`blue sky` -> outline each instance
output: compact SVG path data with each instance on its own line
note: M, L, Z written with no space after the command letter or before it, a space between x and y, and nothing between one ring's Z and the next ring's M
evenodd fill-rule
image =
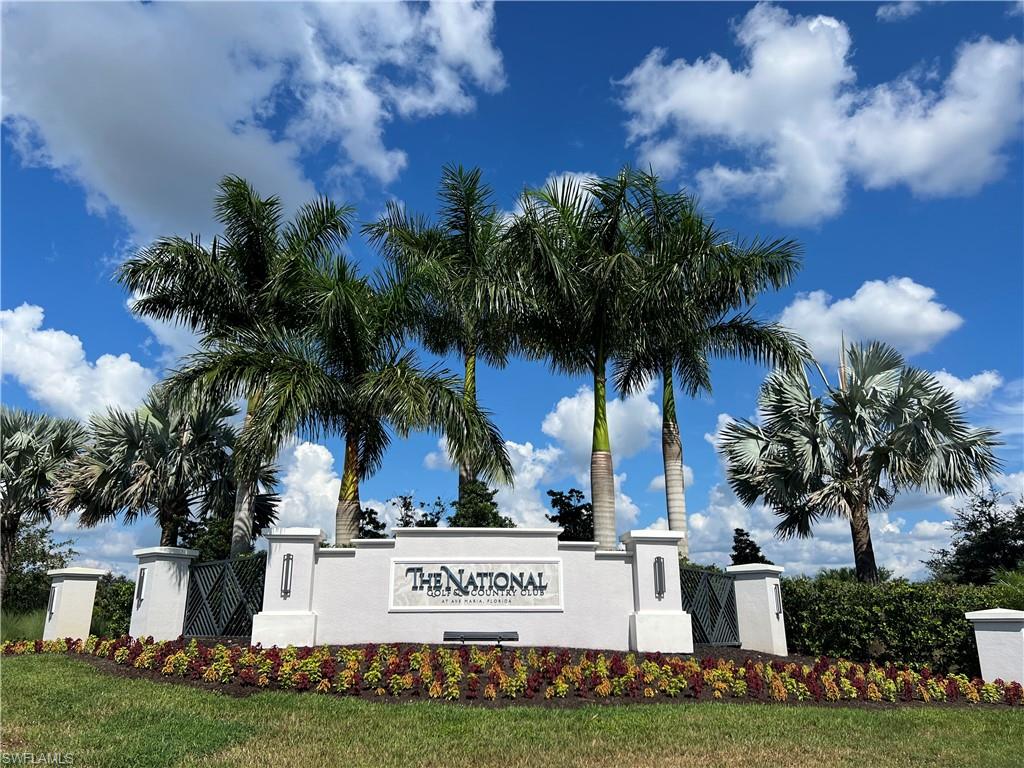
M220 175L241 174L293 207L319 192L356 205L361 221L374 218L390 198L429 214L442 163L480 165L502 208L512 209L518 191L561 174L606 174L627 163L654 167L670 186L695 190L720 224L743 235L793 236L805 244L805 266L791 288L761 300L756 312L791 323L825 359L835 359L840 332L850 339L882 338L899 346L914 364L940 374L969 410L972 421L1004 431L1002 489L1018 492L1023 486L1024 185L1022 181L1022 19L1019 4L512 3L489 5L41 4L9 3L3 10L2 273L3 401L80 419L111 404L131 407L193 341L187 331L134 319L111 271L126 255L158 234L212 233L211 200ZM796 572L853 562L848 527L836 520L808 542L774 542L770 511L739 506L726 487L712 441L723 419L752 416L763 369L723 362L714 368L714 396L678 405L686 463L693 473L687 496L695 560L725 562L733 526L750 528L772 558ZM505 371L481 370L478 390L510 442L520 481L499 495L505 510L527 525L542 522L546 488L586 488L590 408L586 381L553 375L541 365L514 361ZM658 434L660 393L655 389L611 407L620 530L657 524L664 514ZM297 443L282 450L283 522L332 528L342 445L331 439L320 445ZM922 576L921 557L947 541L952 500L918 494L872 520L878 560L905 575ZM395 443L382 470L362 487L368 504L410 491L423 500L454 495L456 479L432 435ZM76 539L84 561L125 570L133 547L157 543L157 530L149 523L79 532L69 520L58 528ZM350 249L369 271L378 259L356 239Z

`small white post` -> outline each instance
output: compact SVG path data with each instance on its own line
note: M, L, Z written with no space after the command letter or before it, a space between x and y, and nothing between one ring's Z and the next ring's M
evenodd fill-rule
M139 563L136 576L136 585L133 598L130 633L135 638L153 637L156 641L173 640L182 635L189 582L189 565L199 554L198 550L175 547L150 547L132 551Z
M682 609L682 603L678 553L678 544L683 535L679 531L656 530L633 530L620 536L632 560L634 611L630 617L630 645L633 650L642 652L691 653L693 648L691 616Z
M96 590L98 581L106 572L102 570L82 567L71 567L62 569L49 570L47 574L51 577L51 585L43 632L43 640L52 640L62 638L84 639L89 635Z
M1014 681L1024 683L1024 611L998 608L965 613L965 617L973 624L977 644L982 677L987 681L1001 679L1005 682Z
M316 558L324 533L320 528L269 528L262 532L269 542L262 611L253 617L251 643L267 646L313 646L316 641L317 614L312 611L312 600Z
M734 578L735 593L739 634L742 649L784 656L788 654L779 575L785 571L781 566L761 564L746 564L726 567L726 572Z

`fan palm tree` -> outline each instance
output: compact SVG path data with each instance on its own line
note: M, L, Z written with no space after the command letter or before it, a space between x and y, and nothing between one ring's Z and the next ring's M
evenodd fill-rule
M614 471L607 417L607 364L618 354L624 342L627 325L629 287L637 277L639 264L631 249L627 227L630 220L632 172L626 168L614 177L593 180L582 185L571 178L551 183L544 189L528 193L523 200L523 215L511 237L518 242L519 258L529 272L536 303L522 330L524 347L536 357L546 357L556 370L572 375L589 374L593 380L594 414L591 465L591 496L594 516L595 538L601 548L613 549L617 546L615 512Z
M930 373L907 366L898 351L876 341L868 345L850 345L841 360L838 387L827 386L823 397L814 396L804 370L775 371L767 377L758 398L764 425L735 421L725 428L719 449L727 462L730 484L740 501L750 506L761 497L781 518L776 530L781 537L810 536L815 523L821 518L842 517L850 522L857 579L864 582L877 582L878 576L870 533L869 512L889 508L898 492L916 488L949 494L968 493L1000 468L992 450L999 444L994 430L970 428L958 402Z
M119 515L125 523L133 523L141 514L154 517L161 531L160 546L177 546L179 526L192 516L223 515L230 514L236 493L233 450L239 434L230 421L238 410L224 401L210 400L181 408L164 385L153 388L141 407L131 412L113 408L90 419L87 445L62 471L53 492L54 508L65 517L78 511L80 526L91 527ZM264 464L252 476L258 479L252 505L256 518L266 523L273 520L275 472Z
M0 595L3 591L21 525L50 519L51 511L50 493L62 469L74 458L85 439L85 431L78 422L20 410L0 405Z
M135 295L132 311L145 317L178 322L200 332L205 339L213 341L241 333L287 309L276 303L271 285L282 267L296 254L321 254L343 243L350 234L352 210L322 197L301 207L291 222L284 223L281 201L275 196L262 197L243 179L229 175L220 182L215 202L215 216L223 228L223 234L213 238L209 247L205 247L199 237L162 237L126 261L118 270L118 280ZM231 555L252 549L253 516L251 506L258 478L238 477L234 513ZM247 399L244 432L249 419L248 412L259 402L260 391L252 390L238 393ZM264 458L270 461L276 453L277 445L261 446Z
M693 199L682 193L664 193L654 175L639 174L635 184L636 204L631 232L643 267L635 286L628 343L615 362L615 379L622 396L640 392L654 376L662 381L662 446L668 525L670 530L687 533L682 444L677 417L674 379L678 379L682 392L691 397L712 391L710 361L715 358L735 358L773 365L795 366L808 355L800 338L778 325L749 316L749 306L764 289L786 286L799 267L800 246L792 240L757 240L747 245L731 241L724 232L702 218ZM679 544L681 556L688 557L688 541L684 537Z
M359 483L379 469L393 431L403 436L416 429L441 431L457 455L491 453L489 463L497 478L510 483L512 472L502 438L485 413L465 398L458 379L444 371L419 367L414 355L403 348L403 337L419 300L414 284L381 277L374 283L364 277L342 255L329 258L296 255L276 287L282 301L292 308L287 323L267 321L231 338L213 340L186 360L187 366L173 377L176 385L197 395L260 391L260 400L250 411L251 422L242 440L241 455L257 457L260 445L277 444L297 432L308 435L339 434L345 441L343 473L336 514L335 544L346 547L356 535L360 513Z
M477 406L477 364L481 362L504 368L513 344L513 316L522 299L505 253L505 218L496 210L491 189L482 182L480 169L467 170L460 165L448 165L443 168L439 196L441 206L437 224L431 224L423 217L408 214L401 206L391 201L384 216L362 228L373 244L377 245L401 279L418 281L423 289L416 325L421 339L428 350L439 355L458 354L464 369L462 388L468 407ZM491 452L482 456L466 455L455 457L459 464L459 498L482 471L493 475L497 467L485 465L495 457Z

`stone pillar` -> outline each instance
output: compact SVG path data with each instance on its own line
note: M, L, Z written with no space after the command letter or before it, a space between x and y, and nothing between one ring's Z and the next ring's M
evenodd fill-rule
M312 610L312 600L316 558L325 533L318 528L292 528L269 528L262 532L269 544L262 611L254 616L251 643L266 646L311 646L315 644L317 616Z
M189 565L199 554L198 550L175 547L162 547L158 546L134 550L133 554L138 560L135 591L133 597L130 633L135 638L153 637L156 641L172 640L182 636L189 582Z
M97 582L106 572L102 570L82 567L71 567L60 569L50 570L46 573L52 578L43 632L43 640L51 640L65 638L83 639L89 636Z
M1005 682L1014 681L1024 683L1024 611L996 608L965 613L965 617L973 624L977 644L982 677L987 681L1001 679Z
M725 571L734 578L739 635L742 649L783 656L788 655L788 651L782 604L781 589L779 576L785 570L781 566L758 564L728 566Z
M623 534L621 538L632 561L634 610L630 617L630 648L640 652L690 653L694 650L691 617L682 608L682 602L678 556L678 545L682 535L678 531L655 530L634 530Z

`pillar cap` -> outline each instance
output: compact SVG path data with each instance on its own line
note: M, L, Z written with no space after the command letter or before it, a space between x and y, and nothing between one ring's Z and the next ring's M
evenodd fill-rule
M635 543L657 543L662 544L677 543L686 537L683 532L663 529L639 529L625 532L620 537L620 541L626 544Z
M763 564L761 563L750 563L752 564L734 565L725 568L727 574L739 576L777 576L783 573L785 569L783 566Z
M1024 623L1024 611L1000 608L996 608L988 609L970 612L965 613L965 617L972 622L1020 622Z
M325 534L323 530L319 528L307 527L275 527L273 528L267 528L262 530L262 535L269 540L283 541L287 540L296 541L300 541L319 542L325 539Z
M177 558L192 559L197 558L200 554L198 550L186 548L157 546L158 547L149 547L133 550L132 555L138 558L147 557Z
M76 566L64 568L48 570L47 575L51 577L76 578L85 580L88 579L97 579L107 574L106 570Z

